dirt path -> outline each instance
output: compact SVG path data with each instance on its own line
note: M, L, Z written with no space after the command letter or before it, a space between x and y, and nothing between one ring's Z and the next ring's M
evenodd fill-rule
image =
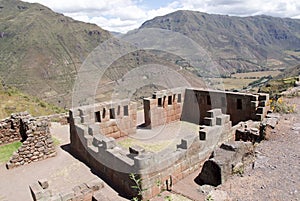
M285 114L281 116L279 123L274 130L270 140L261 142L257 148L257 158L254 169L249 167L244 174L243 177L238 176L234 176L231 178L224 184L218 188L227 192L232 199L232 200L255 201L265 200L272 201L293 201L300 200L300 96L292 99L288 99L286 100L292 104L296 104L298 113L294 114Z

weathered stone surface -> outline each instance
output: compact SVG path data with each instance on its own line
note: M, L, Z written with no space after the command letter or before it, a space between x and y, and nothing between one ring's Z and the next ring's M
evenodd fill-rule
M59 194L62 201L66 201L73 200L71 199L75 196L74 191L65 191L67 192L63 192Z
M207 184L213 186L217 186L221 184L226 181L229 176L234 173L238 173L242 174L245 163L248 164L253 159L254 155L253 145L249 142L235 141L230 143L223 143L220 148L215 149L214 154L214 158L211 158L205 162L201 171L196 180L199 185Z
M44 189L47 189L49 187L48 180L46 179L42 179L38 180L39 185Z
M94 191L100 190L100 189L104 187L104 183L101 179L95 178L97 179L94 179L86 183L86 186Z
M231 199L226 191L218 190L213 190L207 195L206 200L224 201L232 201L232 199Z
M40 200L43 196L43 194L44 192L42 187L37 183L34 183L29 186L29 187L34 201Z
M47 121L36 118L28 118L30 117L19 114L12 115L14 119L10 119L9 129L4 130L0 128L0 137L2 132L9 130L12 134L17 132L20 137L19 138L13 138L14 139L18 139L22 138L23 142L22 146L15 152L9 161L6 166L8 169L33 162L45 159L44 155L55 156L55 149L51 135L49 130ZM27 135L20 135L25 132ZM12 141L11 137L7 141ZM2 125L1 121L0 125ZM9 135L13 136L13 134ZM13 126L10 125L13 124Z

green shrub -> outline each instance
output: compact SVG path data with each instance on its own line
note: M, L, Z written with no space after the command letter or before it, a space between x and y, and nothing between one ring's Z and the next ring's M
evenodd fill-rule
M274 112L287 114L290 113L295 113L296 111L296 105L290 105L285 102L282 98L280 98L276 101L277 100L272 100L271 98L270 102L270 106L273 111Z

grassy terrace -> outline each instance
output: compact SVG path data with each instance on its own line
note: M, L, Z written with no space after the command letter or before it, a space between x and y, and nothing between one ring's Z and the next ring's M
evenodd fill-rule
M1 102L0 107L0 119L6 118L6 117L10 116L11 113L15 113L19 112L28 111L31 115L36 116L51 115L49 114L62 113L66 111L56 106L52 104L47 103L35 97L25 94L14 88L9 88L5 90L3 89L1 85L0 86L0 98Z

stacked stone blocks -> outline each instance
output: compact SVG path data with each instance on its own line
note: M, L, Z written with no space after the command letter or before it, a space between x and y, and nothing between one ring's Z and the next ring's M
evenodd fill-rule
M20 148L14 153L9 161L5 166L9 169L34 162L46 159L47 158L54 157L56 154L54 143L49 129L49 122L45 120L40 120L32 118L28 114L27 118L20 119L20 123L21 127L20 132L24 132L24 140Z
M145 126L149 128L151 128L170 123L175 121L179 121L181 117L184 93L184 90L180 88L175 88L177 89L168 90L164 90L156 92L155 92L151 98L145 98L144 100L144 104Z

